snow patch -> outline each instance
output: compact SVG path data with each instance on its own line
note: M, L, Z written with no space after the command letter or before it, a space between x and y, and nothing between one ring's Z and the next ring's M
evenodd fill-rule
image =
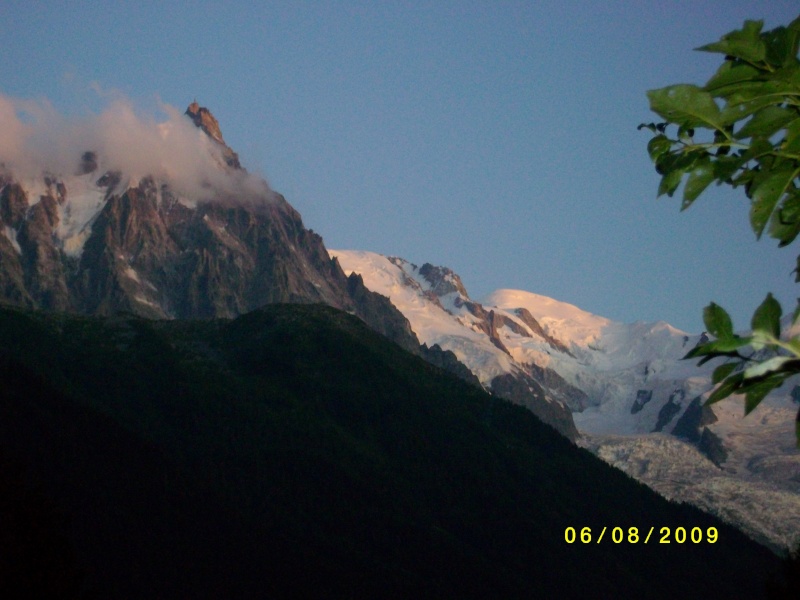
M65 253L70 257L79 258L82 252L85 242L90 236L93 223L105 204L106 189L98 186L95 181L97 175L92 173L82 176L69 178L64 182L67 189L67 198L63 205L59 205L59 224L56 230L56 234Z
M8 226L4 226L3 232L6 237L10 242L12 246L18 254L22 254L21 248L17 240L17 232L12 228Z
M140 280L137 272L131 267L127 267L123 272L127 277L140 284Z

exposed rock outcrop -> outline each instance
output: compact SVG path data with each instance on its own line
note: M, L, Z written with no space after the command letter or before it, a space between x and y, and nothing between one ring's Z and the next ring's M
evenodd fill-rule
M704 405L701 396L693 399L673 428L672 434L692 443L712 462L717 466L721 466L727 459L728 453L721 438L712 432L707 426L714 423L718 420L711 407Z
M457 376L463 380L477 387L482 387L479 379L462 363L458 359L452 351L442 349L437 343L430 347L422 343L421 350L421 355L426 361L447 371Z
M533 379L539 383L547 390L551 397L561 402L573 412L582 412L590 403L589 396L582 390L569 383L553 369L546 367L542 367L533 363L523 365Z
M508 373L494 378L491 383L491 393L526 407L544 422L554 428L573 441L577 440L579 435L570 411L565 405L548 397L541 385L532 377L525 373Z
M208 109L201 106L194 100L187 109L185 114L190 117L196 126L200 128L223 148L223 156L228 166L235 169L242 169L237 155L224 141L218 121Z
M704 427L699 441L697 445L698 449L713 463L720 468L727 459L728 453L720 437L713 433L708 427Z
M102 157L90 149L77 156L75 174L48 175L28 190L9 173L0 176L0 301L25 307L103 315L125 312L156 319L189 318L232 318L270 303L323 303L354 314L405 349L469 380L465 369L452 354L421 346L405 317L386 298L367 289L359 276L346 277L336 260L331 260L320 236L305 227L298 212L281 196L265 185L237 185L243 171L236 153L226 145L218 122L208 109L192 102L185 114L220 147L225 163L218 168L231 176L231 188L211 190L208 183L201 184L207 193L203 198L185 198L172 189L169 181L146 177L126 183L128 176L118 171L101 172ZM76 214L91 210L78 232L72 231ZM73 184L85 194L80 205L73 204L70 189ZM87 206L86 193L92 194L94 205Z
M646 390L642 389L637 391L637 395L635 400L631 408L631 414L635 414L641 411L644 407L652 398L653 394L653 390Z
M430 289L432 293L439 297L455 292L468 299L468 294L459 276L450 269L446 267L435 266L429 263L425 263L419 270L419 274L431 285Z
M710 407L703 405L701 397L696 397L691 402L673 428L671 433L676 436L696 444L700 441L704 427L715 422L717 418L713 411Z
M429 346L426 360L444 367L468 381L481 385L495 395L525 406L573 441L578 436L570 410L582 410L590 403L586 394L565 380L553 370L536 364L518 361L506 345L509 334L543 344L545 354L552 351L569 353L564 345L550 337L528 310L505 311L487 308L471 299L459 276L451 269L426 263L419 267L401 258L375 255L372 259L360 251L334 251L338 256L344 258L346 269L352 276L362 273L370 287L390 296L403 311L413 307L409 313L413 325L420 328L422 340ZM458 327L465 327L465 336L451 335L452 329L425 328L438 319L442 325L452 319ZM388 277L375 278L376 265L383 263ZM385 281L397 282L386 287ZM458 360L464 361L464 368Z
M659 412L657 421L652 432L660 432L672 420L675 415L679 413L682 407L682 401L684 400L686 393L684 389L676 389L670 396L667 402L662 407Z

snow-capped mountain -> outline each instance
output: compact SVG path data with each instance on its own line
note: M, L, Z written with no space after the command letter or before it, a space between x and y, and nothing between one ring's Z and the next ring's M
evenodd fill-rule
M134 158L129 166L91 148L75 148L74 169L58 172L42 169L43 174L19 173L12 163L0 175L0 283L5 298L30 307L107 314L123 310L158 318L234 316L272 301L320 301L349 309L345 278L330 261L319 236L305 229L297 212L264 182L242 170L235 153L226 146L212 113L194 103L180 120L164 123L161 142L173 151L185 153L190 167L175 159L159 172L140 173ZM180 145L171 149L170 139L181 132Z
M367 289L359 275L345 276L337 261L331 259L320 236L305 228L298 212L262 179L243 170L237 155L225 142L217 119L194 101L183 114L167 106L168 120L161 124L139 119L127 105L114 106L95 119L74 126L29 128L21 120L5 134L0 149L0 302L28 308L98 315L129 313L155 319L232 318L271 303L321 303L355 314L371 327L411 353L478 386L475 376L449 352L421 345L405 317L386 298ZM0 105L13 126L13 108L0 95ZM565 419L575 432L570 414Z
M708 387L707 372L698 374L692 365L678 360L701 339L677 330L664 323L626 325L593 315L571 305L528 292L516 290L498 290L481 303L471 300L458 275L448 269L427 264L419 267L399 258L389 258L370 252L332 250L344 271L361 275L367 287L389 298L407 318L421 342L450 350L492 391L505 390L509 379L521 377L537 381L550 401L568 406L586 433L605 433L608 426L615 433L643 433L662 430L675 422L693 399ZM605 415L628 412L624 421L610 423ZM672 408L661 411L667 401Z
M734 400L713 410L701 406L702 395L709 390L711 363L704 370L679 360L700 338L659 323L618 324L560 302L524 291L500 290L482 302L472 301L458 276L447 268L415 264L366 252L328 252L319 236L305 228L297 211L262 180L247 173L224 140L219 124L209 111L193 102L184 114L175 111L167 122L145 127L125 110L112 111L91 129L53 140L25 140L25 125L7 133L0 157L0 302L31 308L104 315L126 312L155 319L232 317L275 302L323 303L356 314L371 327L426 360L526 407L569 438L582 444L666 494L711 507L777 547L800 529L800 459L793 443L791 398L776 393L745 421ZM780 514L765 525L769 510L757 510L761 522L749 523L750 506L780 506Z
M235 152L225 144L219 124L209 110L193 102L183 114L170 110L170 120L156 124L140 121L126 107L117 107L80 129L58 128L53 139L29 139L21 134L0 158L0 301L24 307L102 315L127 312L151 318L189 318L234 317L272 302L324 303L355 314L401 346L465 376L472 376L446 353L421 349L405 318L387 300L367 290L358 276L348 278L329 256L320 236L304 227L299 213L263 180L244 171Z
M513 353L524 341L543 353L568 353L567 348L546 334L527 310L488 309L470 299L459 277L450 270L427 264L420 268L401 259L389 258L370 252L348 252L332 250L331 254L337 259L346 273L360 275L369 289L387 297L406 317L420 342L430 347L438 347L451 352L472 371L484 387L503 397L527 407L544 421L574 440L578 436L568 405L585 401L582 392L562 379L545 365L527 365L515 359Z
M744 419L741 401L734 398L709 407L702 404L711 387L712 361L701 368L681 358L703 338L704 334L688 334L663 322L623 324L583 311L578 307L527 291L499 289L480 302L471 300L459 277L449 269L428 264L418 267L404 260L363 251L332 250L346 274L359 273L367 287L387 297L406 316L421 342L452 351L491 392L514 400L514 393L534 381L550 405L568 406L585 447L669 497L692 502L737 524L757 539L780 550L795 543L800 531L800 453L795 446L793 401L790 389L778 389L750 416Z

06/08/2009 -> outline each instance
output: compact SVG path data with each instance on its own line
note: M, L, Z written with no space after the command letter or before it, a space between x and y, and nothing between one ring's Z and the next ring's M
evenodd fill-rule
M663 544L676 543L680 544L687 543L700 543L705 542L712 544L717 542L719 535L716 527L709 527L705 530L699 527L688 529L684 527L677 527L673 530L669 527L660 527L655 542ZM656 528L652 526L645 535L636 527L630 527L626 529L619 527L612 527L609 537L611 541L618 544L626 542L634 544L642 542L648 543ZM565 541L569 544L579 542L584 544L601 542L609 528L604 526L597 539L593 539L591 527L584 527L579 530L573 527L567 527L565 531Z

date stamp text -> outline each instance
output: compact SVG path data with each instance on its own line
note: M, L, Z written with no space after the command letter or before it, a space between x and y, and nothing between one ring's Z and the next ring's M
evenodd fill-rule
M654 525L649 530L636 527L604 527L599 532L589 527L576 528L567 526L564 536L567 544L579 543L588 544L592 543L611 542L616 544L627 543L634 544L643 543L676 544L692 543L697 544L704 543L713 544L718 541L719 534L715 526L704 529L699 527L688 528L684 527L660 527L657 531Z

